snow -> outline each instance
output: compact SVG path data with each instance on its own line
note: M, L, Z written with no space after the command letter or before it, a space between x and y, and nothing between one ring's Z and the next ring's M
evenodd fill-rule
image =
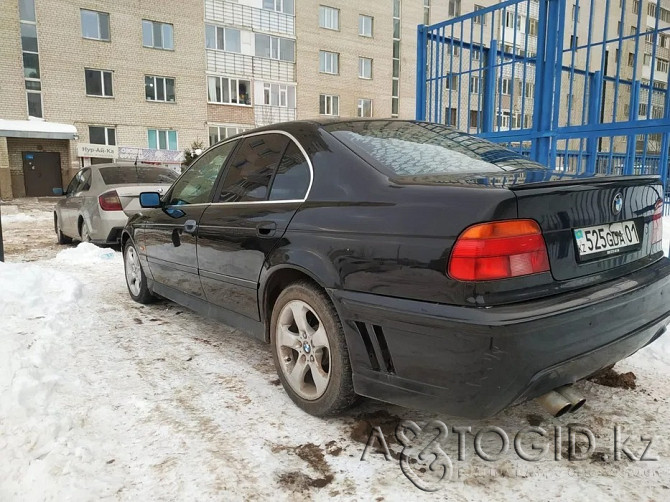
M666 432L670 419L670 335L616 365L617 371L635 371L639 388L633 390L614 389L586 381L576 385L589 401L581 411L554 420L532 402L508 409L490 420L470 421L367 401L342 417L317 419L297 409L278 384L269 348L228 327L165 300L145 307L128 298L120 252L87 244L55 247L50 205L30 203L19 207L19 213L33 216L30 220L11 219L4 228L8 263L0 264L0 497L1 501L64 500L305 500L310 499L409 500L421 497L438 500L668 499L670 482L670 439ZM649 453L659 458L654 462L598 461L594 456L584 461L553 460L553 451L539 462L523 462L511 450L494 463L474 459L473 435L488 426L499 426L510 435L538 420L551 433L560 425L566 442L568 424L583 424L595 433L597 454L605 454L612 449L614 425L621 426L637 456L645 449L638 436L655 437ZM456 435L451 432L443 444L454 465L453 479L435 494L422 493L403 475L397 459L387 460L373 449L360 461L371 426L380 425L393 452L401 450L390 438L399 419L410 419L423 426L435 418L451 426L472 426L465 443L466 461L457 461ZM499 442L484 440L491 452ZM27 221L32 237L25 240Z
M77 130L74 125L50 122L39 120L12 120L0 119L0 131L8 132L9 136L13 136L12 132L25 133L42 133L62 135L64 137L69 135L71 140L77 134Z

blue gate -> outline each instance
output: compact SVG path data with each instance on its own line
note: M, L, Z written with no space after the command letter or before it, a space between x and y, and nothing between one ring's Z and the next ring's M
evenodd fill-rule
M668 151L670 135L670 105L668 89L668 71L670 63L670 0L510 0L490 7L476 7L474 12L433 25L418 27L417 60L416 119L446 124L506 145L555 170L590 175L595 173L618 174L659 174L665 183L668 170Z

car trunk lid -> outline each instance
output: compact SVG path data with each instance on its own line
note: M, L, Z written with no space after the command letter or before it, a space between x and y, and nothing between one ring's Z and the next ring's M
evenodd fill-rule
M130 186L126 185L112 187L117 193L121 203L124 212L127 216L131 216L139 212L142 208L139 202L139 195L143 192L157 192L161 194L165 193L170 186L167 184L159 184L153 185L148 184L144 185L134 185Z
M653 242L653 219L661 207L663 190L658 178L645 176L572 178L563 176L560 180L553 180L509 186L517 198L518 218L532 218L539 223L546 243L550 262L551 272L555 280L562 281L597 274L614 278L617 268L628 273L638 262L640 268L649 262L648 257L661 251L661 242Z

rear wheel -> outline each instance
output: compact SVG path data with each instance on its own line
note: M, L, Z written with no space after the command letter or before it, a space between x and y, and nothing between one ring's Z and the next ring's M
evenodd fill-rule
M81 242L91 242L90 230L89 229L88 225L85 220L82 220L80 224L80 232Z
M126 281L129 293L132 299L141 304L147 304L156 300L155 296L148 289L146 277L142 269L138 253L133 243L129 240L126 244L124 250L124 266Z
M343 330L335 309L327 296L323 292L306 281L290 285L279 295L273 309L270 330L273 357L278 374L284 388L294 402L305 411L316 416L332 415L342 411L352 405L357 400L353 388L351 367Z
M70 244L72 241L72 239L64 235L62 232L59 219L57 215L58 214L54 214L54 220L55 230L57 237L57 243L61 245Z

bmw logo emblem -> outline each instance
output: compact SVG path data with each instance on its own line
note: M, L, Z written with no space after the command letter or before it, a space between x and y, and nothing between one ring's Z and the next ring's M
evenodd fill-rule
M310 353L311 349L311 347L308 343L304 343L303 348L306 353Z
M612 210L615 215L616 215L620 213L623 207L623 199L622 195L620 193L616 194L612 202Z

